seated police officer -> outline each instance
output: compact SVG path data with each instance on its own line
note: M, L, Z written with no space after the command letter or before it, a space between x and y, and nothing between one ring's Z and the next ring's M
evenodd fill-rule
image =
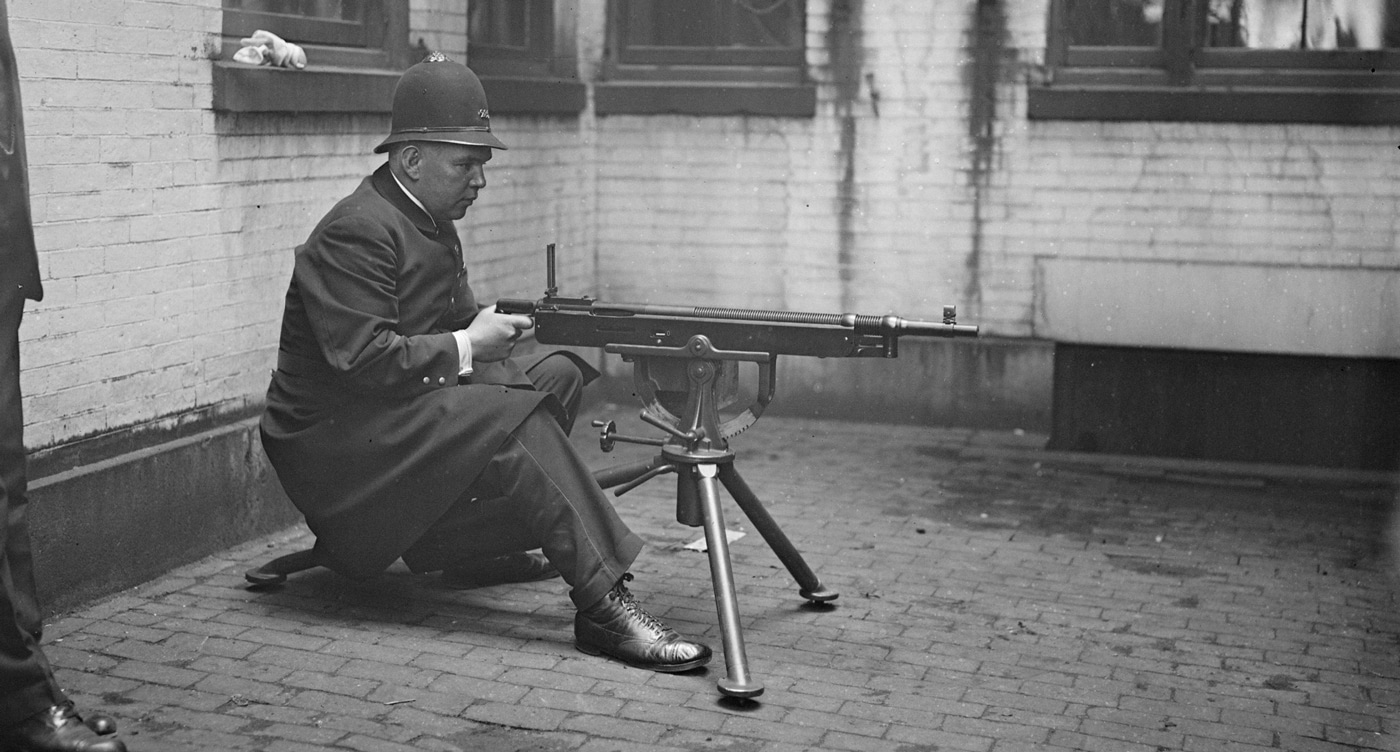
M294 271L286 299L277 364L261 424L264 447L287 493L316 535L316 562L351 577L372 576L400 558L415 572L441 572L446 584L461 587L563 576L576 607L575 644L581 650L657 671L683 671L703 665L712 657L709 647L686 640L640 608L625 586L642 541L624 525L567 438L583 386L598 374L569 353L552 353L525 364L510 358L513 346L532 320L478 305L470 288L461 245L452 221L461 218L485 186L484 165L504 144L491 133L485 95L474 73L436 52L404 73L394 92L391 134L374 151L387 153L387 162L329 211L295 253Z

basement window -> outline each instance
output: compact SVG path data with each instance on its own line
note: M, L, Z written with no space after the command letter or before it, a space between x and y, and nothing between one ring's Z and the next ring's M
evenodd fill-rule
M468 64L481 80L492 110L497 113L572 114L583 111L586 101L585 87L578 79L575 49L573 3L568 2L556 12L555 0L470 0L468 20Z
M596 89L596 106L599 114L658 114L811 116L815 114L815 89L805 73L805 0L608 0L608 41L603 80Z
M408 4L395 0L223 0L222 53L214 68L214 110L238 112L389 112L393 88L402 72L416 57L408 42ZM240 40L264 29L305 48L308 64L301 70L234 63L233 56L240 47Z
M1400 123L1400 10L1389 14L1390 0L1354 0L1344 3L1325 0L1052 0L1044 76L1029 87L1029 115L1032 119L1383 124Z

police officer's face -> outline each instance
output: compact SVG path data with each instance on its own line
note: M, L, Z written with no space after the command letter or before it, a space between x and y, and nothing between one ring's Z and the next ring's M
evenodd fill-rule
M492 151L489 147L430 142L416 143L417 157L409 156L414 165L408 172L413 179L412 191L435 220L457 220L463 216L485 186L484 165L492 158Z

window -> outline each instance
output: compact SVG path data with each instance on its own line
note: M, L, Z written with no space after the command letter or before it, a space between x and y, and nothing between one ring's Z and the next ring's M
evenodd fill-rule
M597 105L600 113L678 112L700 114L814 115L816 90L807 80L805 68L805 3L801 0L610 0L608 49L605 64L606 82L598 88Z
M1032 84L1029 105L1031 118L1117 120L1199 120L1247 122L1314 122L1382 124L1400 123L1400 3L1395 0L1052 0L1045 80Z
M470 66L479 74L550 75L554 73L553 12L551 0L473 0L470 5L468 31Z
M238 111L390 111L393 85L416 53L408 45L408 0L223 0L223 25L222 54L215 66L214 88L215 110ZM231 62L241 40L262 28L303 47L307 55L307 68L299 70L249 66Z
M577 80L577 61L573 46L574 20L571 2L564 5L570 12L555 13L554 0L470 0L468 20L468 64L481 79L493 111L500 113L577 113L585 107L586 95L583 84Z

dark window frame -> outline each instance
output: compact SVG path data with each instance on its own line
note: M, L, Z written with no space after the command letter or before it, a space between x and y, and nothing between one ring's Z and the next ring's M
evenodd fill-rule
M813 117L816 109L815 85L808 78L806 67L806 0L793 0L798 6L793 37L797 41L792 47L740 48L718 44L705 46L647 45L634 42L629 29L629 3L647 0L607 0L607 43L602 78L595 90L595 107L600 115L631 114L755 115L789 117ZM710 0L719 4L733 0Z
M358 22L334 21L293 14L267 13L224 7L220 59L213 64L213 110L227 112L356 112L387 113L391 109L393 88L404 69L422 52L409 46L409 10L407 0L361 0L363 16ZM307 67L299 70L235 63L232 59L242 40L258 29L266 29L302 46L307 53Z
M1164 0L1160 47L1077 47L1069 44L1070 0L1052 0L1044 72L1029 86L1028 115L1033 120L1165 121L1316 123L1387 125L1400 124L1400 49L1368 50L1268 50L1209 47L1204 42L1210 0Z
M556 0L469 0L467 63L481 80L493 113L576 115L585 108L587 99L585 87L578 79L578 64L573 38L575 18L563 8L556 8ZM476 22L487 19L492 7L479 7L478 3L520 3L525 22L523 46L506 44L478 33L473 27Z

